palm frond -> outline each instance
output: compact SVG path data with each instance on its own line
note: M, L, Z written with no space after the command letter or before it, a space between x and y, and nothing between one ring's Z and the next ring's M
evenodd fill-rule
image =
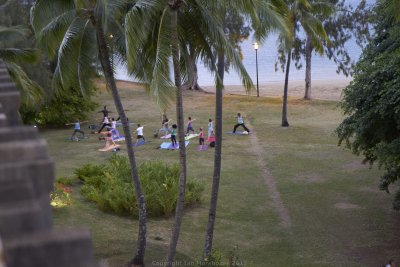
M38 108L43 102L44 95L43 90L37 83L30 79L23 69L17 64L6 60L4 62L12 80L14 81L20 90L21 96L21 102L32 108Z
M10 39L22 38L26 37L29 33L29 30L25 27L21 25L7 27L3 26L0 25L0 40L3 39L3 40Z
M78 60L80 51L77 48L81 46L84 31L87 24L87 20L84 20L78 17L76 17L67 30L58 50L58 57L56 71L54 71L58 73L55 77L59 78L63 88L75 87L79 85L77 82L78 72L78 66L80 66ZM90 62L86 62L86 64L90 64Z
M6 48L4 49L0 49L0 59L2 59L9 62L15 62L13 63L22 62L33 63L37 62L37 61L39 57L39 51L36 49L25 48L25 49L10 48Z
M160 19L160 25L157 36L157 43L155 63L153 68L152 77L150 85L150 91L151 95L155 98L159 106L163 109L167 107L170 101L174 95L173 93L175 87L171 80L170 64L171 54L171 46L172 42L176 42L179 40L171 40L172 33L171 24L171 16L169 7L165 6L164 10Z
M44 47L45 51L46 51L50 58L54 58L57 54L57 50L64 37L64 35L72 21L74 20L77 15L75 8L67 9L65 8L57 10L61 13L57 14L52 14L52 16L44 16L47 14L41 14L47 11L45 9L41 9L42 4L39 0L36 5L32 8L31 17L31 23L35 32L36 38L40 46ZM47 19L47 21L40 20L42 19Z

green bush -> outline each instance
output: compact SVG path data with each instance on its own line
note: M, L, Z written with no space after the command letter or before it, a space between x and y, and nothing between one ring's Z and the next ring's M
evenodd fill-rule
M89 164L83 166L75 170L75 176L84 182L81 192L87 199L96 203L101 210L123 216L129 216L138 217L138 212L134 189L131 181L129 160L126 157L113 155L105 164L100 166ZM159 161L153 161L141 164L138 168L138 171L143 191L145 196L148 215L152 217L169 216L174 212L177 200L179 179L179 164L169 165ZM187 180L186 197L185 202L187 206L193 205L201 201L201 195L204 189L203 184L195 180Z

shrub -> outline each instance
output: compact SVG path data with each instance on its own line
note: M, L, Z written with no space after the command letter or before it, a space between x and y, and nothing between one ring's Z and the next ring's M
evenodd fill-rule
M91 164L84 165L80 168L75 170L75 175L84 182L81 192L87 199L96 203L101 210L123 216L129 216L138 217L138 212L134 189L131 181L129 160L126 157L114 155L108 160L106 164L99 166ZM145 196L148 215L152 217L166 216L170 216L175 209L177 200L179 177L179 168L178 164L168 165L160 161L153 161L143 163L138 167L138 171L143 191ZM196 180L188 180L186 190L186 205L189 206L201 202L201 195L204 189L203 184Z

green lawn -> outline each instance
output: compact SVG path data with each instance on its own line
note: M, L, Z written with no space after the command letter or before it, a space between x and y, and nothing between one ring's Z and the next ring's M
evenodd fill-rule
M380 171L361 164L361 158L353 155L347 150L337 146L337 139L333 132L342 117L336 102L291 100L289 104L289 128L280 128L281 103L279 98L260 98L241 96L224 96L224 132L230 131L235 122L234 116L238 111L246 116L262 150L262 161L268 168L274 179L284 207L290 216L291 226L284 227L258 164L254 147L249 140L254 136L239 136L223 135L223 165L214 242L214 247L219 249L225 257L224 264L230 252L237 246L242 266L378 266L392 257L399 257L400 246L398 228L400 215L391 209L392 196L378 190ZM101 212L79 194L79 185L75 185L73 195L74 200L71 206L54 210L55 227L85 226L92 231L96 257L105 260L111 266L123 266L132 256L136 244L137 222L128 218L122 218ZM188 176L205 181L206 188L202 206L186 210L179 242L177 259L183 265L201 259L208 213L209 194L211 185L213 162L213 149L203 152L197 152L194 139L188 146ZM139 163L148 160L161 159L167 162L178 162L178 151L163 151L156 149L162 140L152 138L153 130L160 128L161 119L159 110L143 89L129 89L127 84L121 84L121 93L130 121L145 124L145 135L150 143L137 149L136 156ZM72 133L72 129L42 131L42 136L48 141L50 154L54 158L57 177L72 176L75 168L89 162L100 164L113 154L96 151L102 146L97 135L90 135L90 139L79 142L64 141ZM148 226L147 266L154 266L165 257L169 242L173 218L149 219ZM206 129L208 118L214 114L214 95L188 92L185 96L185 117L195 118L194 125L195 129L202 127ZM109 109L116 112L109 93L102 92L97 98L100 105L107 104ZM168 113L170 118L175 118L172 107ZM100 115L93 113L93 123ZM123 147L121 153L126 153Z

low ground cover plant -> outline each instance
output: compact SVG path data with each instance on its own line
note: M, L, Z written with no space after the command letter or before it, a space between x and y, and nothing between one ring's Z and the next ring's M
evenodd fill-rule
M84 182L80 192L90 201L94 201L102 211L108 212L123 216L131 216L136 218L138 214L137 204L135 198L135 192L130 177L130 169L127 157L114 155L105 164L101 165L87 164L75 170L75 176ZM169 216L175 211L178 186L179 174L179 168L178 164L169 165L161 161L150 161L139 165L138 170L139 175L145 196L148 215L152 217ZM205 186L199 181L191 178L187 183L185 204L188 206L192 206L201 202L201 196Z

